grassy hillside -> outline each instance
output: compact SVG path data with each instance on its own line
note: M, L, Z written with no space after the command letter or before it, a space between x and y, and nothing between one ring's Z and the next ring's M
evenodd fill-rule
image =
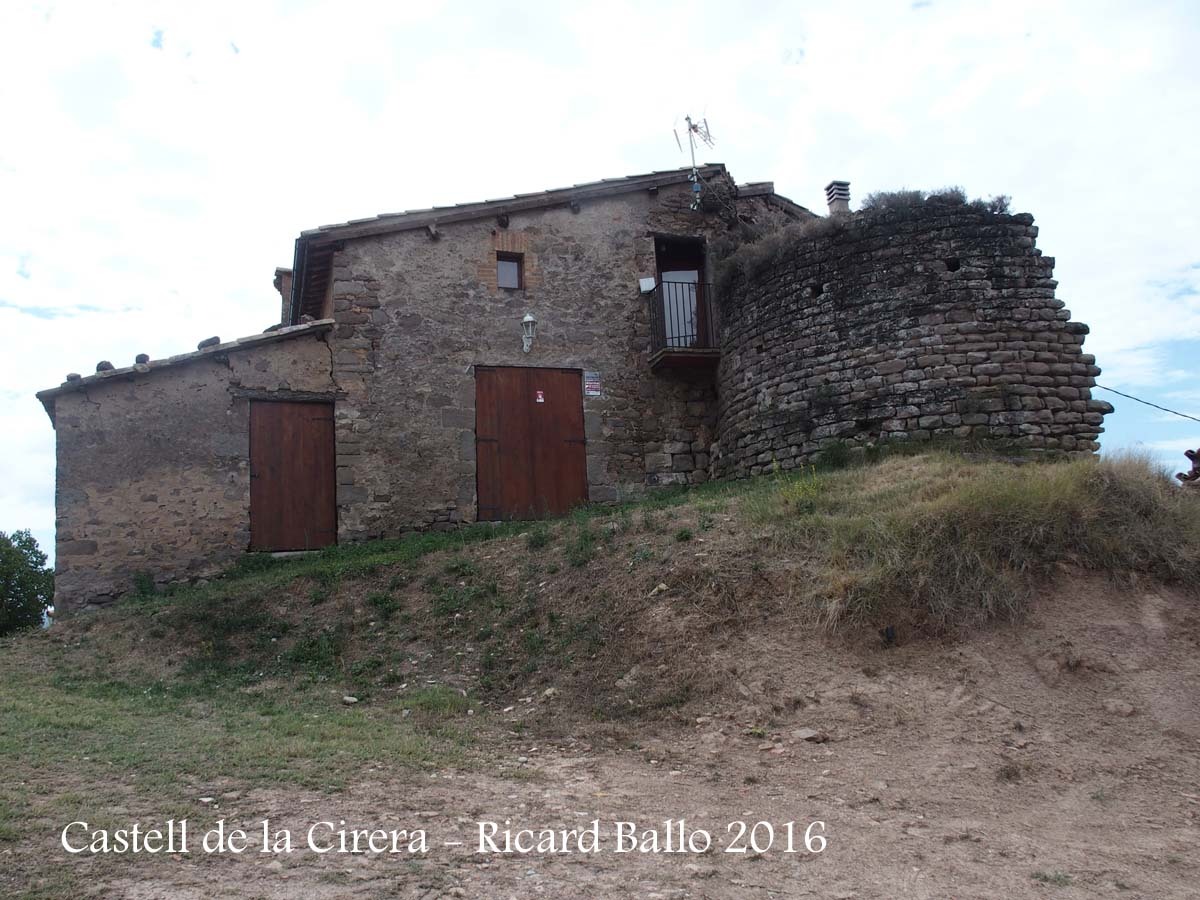
M1169 585L1194 598L1200 588L1200 492L1184 491L1141 459L1018 464L931 452L838 469L815 469L665 494L627 506L583 510L565 520L468 529L334 549L299 559L252 558L210 583L128 598L112 608L0 642L0 766L14 776L0 785L0 852L17 849L31 826L47 833L64 814L102 824L139 814L215 820L224 801L277 785L333 791L385 773L489 770L524 778L522 765L480 751L479 734L494 748L499 720L507 741L586 733L605 746L638 746L655 728L702 720L724 704L761 709L745 734L766 737L779 717L813 702L808 684L764 689L753 647L768 647L784 668L788 635L824 634L833 669L851 664L874 677L888 656L878 630L892 625L897 643L913 647L974 633L994 620L1020 621L1031 600L1065 578ZM81 886L53 867L23 897L78 895ZM871 702L852 687L847 708L863 714Z
M1200 587L1200 492L1181 490L1143 458L1014 464L933 452L832 470L815 469L671 493L622 507L586 509L563 521L489 526L337 548L302 559L253 558L211 583L130 598L112 609L57 626L43 641L86 641L92 666L154 684L233 684L243 689L284 680L336 685L361 698L410 692L422 678L497 700L550 686L582 692L578 707L599 718L675 706L712 687L711 652L729 633L775 623L824 629L854 640L891 625L899 640L958 631L994 619L1016 617L1061 564L1127 578L1146 576L1192 589ZM634 666L672 668L671 685L640 691L633 705L616 681Z

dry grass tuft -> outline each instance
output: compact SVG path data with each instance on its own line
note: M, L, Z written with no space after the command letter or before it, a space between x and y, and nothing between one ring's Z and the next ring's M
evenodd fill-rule
M830 473L807 473L746 499L749 517L761 524L772 524L776 546L804 553L808 561L804 587L797 592L824 627L889 622L940 632L988 619L1011 617L1023 610L1040 581L1058 562L1117 573L1141 573L1194 588L1200 587L1200 497L1179 488L1147 458L1135 456L1020 465L971 461L962 456L940 455L890 459L877 466Z

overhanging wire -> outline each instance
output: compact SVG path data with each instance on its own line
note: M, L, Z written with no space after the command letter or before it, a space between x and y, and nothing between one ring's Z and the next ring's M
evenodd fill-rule
M1174 415L1200 423L1200 418L1187 414L1179 412L1122 392L1102 385L1097 384L1094 386L1126 398Z

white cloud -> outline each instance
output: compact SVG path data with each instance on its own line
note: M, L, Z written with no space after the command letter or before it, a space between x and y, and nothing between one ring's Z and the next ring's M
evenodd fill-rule
M1190 192L1200 99L1193 49L1200 35L1200 15L1191 4L1099 7L1093 3L861 4L720 3L456 4L225 3L0 5L0 85L8 128L0 149L0 325L10 337L4 362L5 461L15 486L0 486L0 529L52 530L52 430L31 394L105 358L124 364L142 350L156 357L188 349L212 333L230 337L262 329L278 311L270 272L291 262L292 240L302 228L384 212L491 197L683 164L670 129L686 113L706 115L719 144L704 157L725 162L740 180L775 179L778 190L819 211L827 180L847 177L857 198L873 190L960 184L972 195L1011 194L1016 208L1037 214L1043 251L1056 256L1061 297L1093 330L1086 349L1097 354L1108 384L1179 388L1180 348L1200 344L1200 220Z
M1174 455L1181 456L1185 450L1195 450L1200 448L1200 432L1196 432L1190 436L1165 440L1150 441L1145 445L1156 450L1167 451Z

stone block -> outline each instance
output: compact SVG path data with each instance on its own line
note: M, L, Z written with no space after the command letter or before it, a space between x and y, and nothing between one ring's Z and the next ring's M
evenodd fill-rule
M475 411L471 410L452 408L442 409L440 419L443 427L462 429L466 428L473 429L475 425Z
M61 541L56 544L56 556L61 557L92 556L98 552L98 543L94 540L71 540L69 541Z
M693 471L696 467L696 461L694 456L690 453L683 453L679 454L675 454L672 459L672 469L675 471Z
M664 472L670 470L673 462L671 454L663 452L657 452L653 453L647 453L644 458L645 471L649 472Z

